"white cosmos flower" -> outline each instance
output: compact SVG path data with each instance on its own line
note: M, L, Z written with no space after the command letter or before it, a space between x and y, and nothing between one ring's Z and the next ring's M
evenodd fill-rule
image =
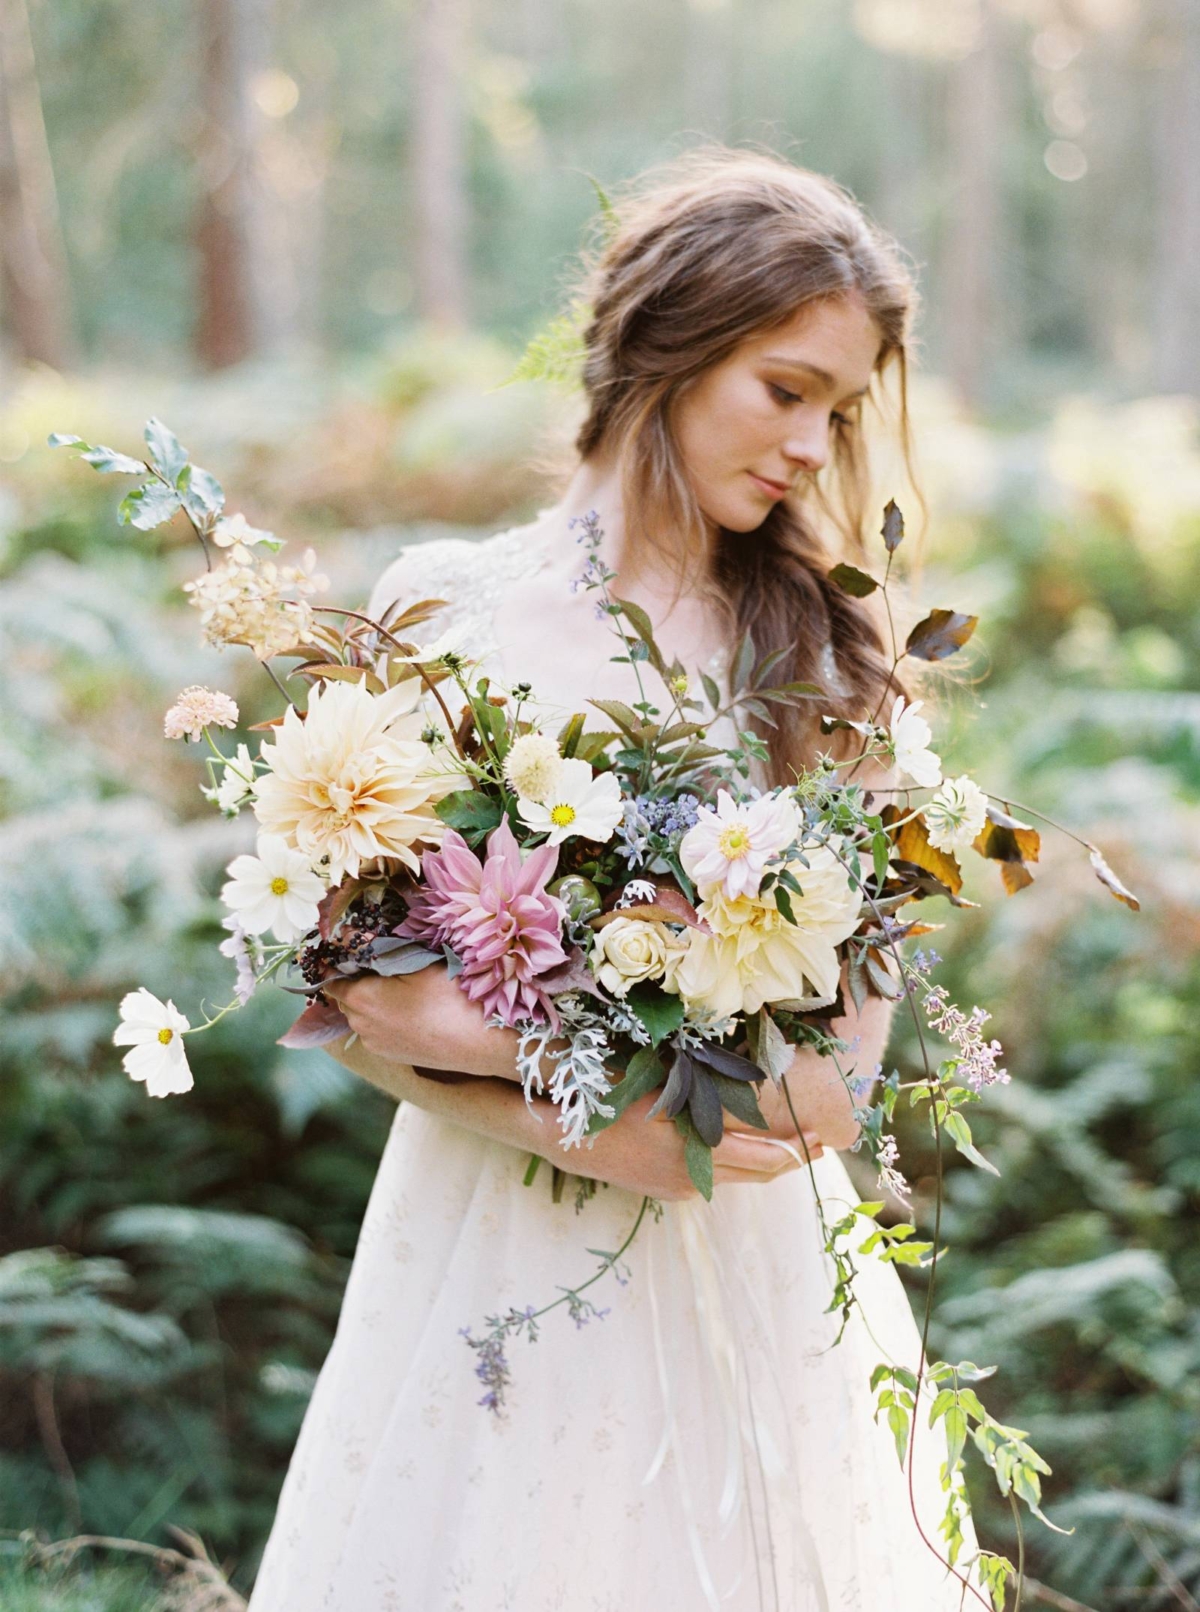
M237 915L246 934L258 935L270 928L281 942L294 941L316 925L318 918L318 903L325 892L324 882L312 870L307 856L290 848L282 835L259 833L256 856L240 855L226 868L231 877L221 890L221 901Z
M902 695L895 700L890 721L891 747L897 766L919 787L933 787L940 784L942 777L940 758L928 748L932 735L928 721L916 715L924 702L918 701L910 706Z
M189 1091L194 1084L182 1037L190 1028L188 1021L170 1001L163 1002L142 987L125 995L119 1006L120 1024L112 1037L114 1045L130 1047L121 1062L132 1080L145 1082L149 1096L158 1097Z
M518 796L518 810L522 821L534 831L548 833L548 844L555 845L574 835L600 844L610 839L622 817L623 806L619 782L613 773L607 772L594 775L590 764L577 758L563 759L552 793L542 802Z
M252 800L254 791L255 769L247 745L239 744L234 758L226 758L220 782L212 789L201 785L201 791L205 798L214 803L222 813L228 817L236 816L242 806Z
M767 864L797 839L800 831L799 813L792 799L782 792L767 794L754 801L737 803L725 789L718 790L716 807L700 807L696 822L681 841L680 854L684 868L703 896L720 887L728 898L757 895Z
M986 822L988 797L968 775L945 781L939 791L924 807L929 843L937 849L949 853L969 849Z

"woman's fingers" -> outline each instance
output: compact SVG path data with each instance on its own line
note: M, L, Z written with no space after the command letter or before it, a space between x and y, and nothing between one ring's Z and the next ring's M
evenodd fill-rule
M713 1156L715 1182L722 1183L768 1181L821 1156L823 1150L819 1138L813 1133L806 1133L791 1146L781 1146L750 1133L727 1129Z

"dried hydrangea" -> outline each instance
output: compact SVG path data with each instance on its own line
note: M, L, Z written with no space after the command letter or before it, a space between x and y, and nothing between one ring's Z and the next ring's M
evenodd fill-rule
M328 587L328 579L315 571L316 553L308 549L299 567L259 558L240 542L232 546L223 562L183 586L200 615L205 640L217 647L233 644L247 645L262 662L305 642L312 634L315 619L308 598Z

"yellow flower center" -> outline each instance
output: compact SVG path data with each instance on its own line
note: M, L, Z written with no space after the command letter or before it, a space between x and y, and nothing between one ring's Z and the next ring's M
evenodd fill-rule
M738 860L745 856L751 848L750 835L743 825L734 825L724 829L719 836L718 843L722 855L729 861Z
M575 810L570 804L558 804L551 809L550 814L551 820L556 827L565 827L574 821L577 815Z
M174 1037L175 1032L172 1028L164 1027L159 1030L157 1038L163 1045L169 1044Z
M280 897L288 892L289 886L287 879L278 875L271 882L270 889L273 896Z

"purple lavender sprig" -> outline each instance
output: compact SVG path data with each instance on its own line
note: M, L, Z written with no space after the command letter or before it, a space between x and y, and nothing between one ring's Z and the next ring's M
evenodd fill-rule
M484 1333L477 1338L466 1325L458 1333L477 1355L475 1374L486 1390L477 1403L499 1417L506 1410L506 1393L512 1379L506 1348L509 1339L525 1334L530 1342L536 1342L539 1334L539 1321L551 1310L564 1303L578 1329L593 1319L603 1319L610 1313L609 1308L599 1309L583 1295L583 1291L611 1270L621 1286L628 1285L632 1272L621 1260L635 1238L648 1209L660 1215L662 1209L652 1198L645 1197L629 1234L616 1252L590 1249L602 1261L597 1271L577 1289L563 1289L558 1298L536 1310L530 1304L523 1310L512 1306L505 1315L496 1314L486 1317Z

